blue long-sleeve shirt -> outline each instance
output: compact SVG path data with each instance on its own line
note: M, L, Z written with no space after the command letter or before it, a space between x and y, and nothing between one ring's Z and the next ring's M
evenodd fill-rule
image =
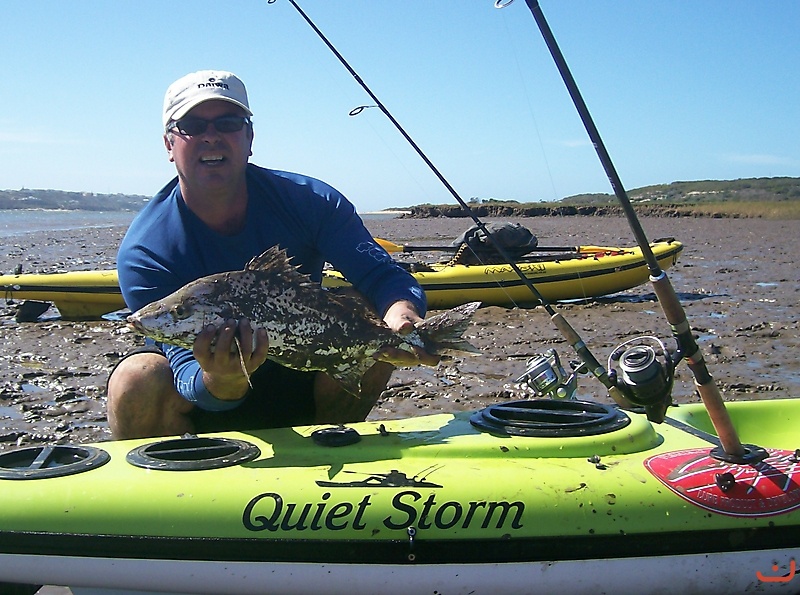
M296 174L265 169L249 164L247 170L248 207L245 227L240 233L230 236L221 235L204 224L184 203L176 177L144 207L131 224L120 246L117 263L120 285L127 307L134 311L173 292L197 278L226 271L241 270L251 258L276 245L284 248L296 264L315 281L321 281L323 265L328 261L347 278L375 307L381 317L391 304L399 300L407 300L414 304L421 316L426 314L425 294L413 277L394 262L384 249L376 244L350 202L334 188L316 179ZM217 400L203 385L201 369L189 349L163 345L174 374L176 387L186 399L207 410L222 410L236 407L241 402Z

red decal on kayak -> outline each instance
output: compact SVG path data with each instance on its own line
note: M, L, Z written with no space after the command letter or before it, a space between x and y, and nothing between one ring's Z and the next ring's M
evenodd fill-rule
M737 465L718 460L711 456L708 449L689 449L670 452L651 457L644 462L647 469L673 492L695 505L708 510L727 515L741 517L756 517L782 514L800 507L800 465L794 453L786 450L766 449L770 456L760 462L750 465Z

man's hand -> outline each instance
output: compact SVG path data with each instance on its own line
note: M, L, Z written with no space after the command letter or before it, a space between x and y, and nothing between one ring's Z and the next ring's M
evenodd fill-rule
M428 353L417 347L413 347L413 352L402 349L390 347L385 347L373 356L377 360L386 362L398 367L410 367L419 365L436 366L439 362L440 357ZM423 321L413 304L405 300L401 300L394 303L388 308L384 316L384 321L393 331L402 335L408 334L414 331L417 324Z
M258 329L255 334L247 318L238 321L228 320L219 326L209 325L196 337L193 347L193 354L203 371L203 380L208 390L217 398L223 400L237 400L244 397L249 387L249 376L266 361L269 342L265 329Z

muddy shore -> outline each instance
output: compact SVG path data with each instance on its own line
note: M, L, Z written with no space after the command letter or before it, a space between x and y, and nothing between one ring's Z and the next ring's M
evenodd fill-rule
M796 397L800 395L800 360L797 356L800 312L800 274L794 262L799 246L796 221L771 221L756 219L642 218L648 238L675 237L686 245L678 265L668 272L722 394L728 400ZM109 439L104 403L106 375L121 355L141 341L117 321L72 322L61 320L52 308L36 323L15 322L16 305L0 301L0 450L46 442L89 442ZM512 380L524 372L527 359L555 347L564 362L577 360L542 308L486 308L479 309L466 335L484 353L480 356L450 361L437 368L398 369L370 419L385 419L446 411L473 410L501 400L527 396ZM616 345L636 335L653 335L669 340L670 329L648 284L609 298L556 305L603 364ZM113 268L123 228L33 234L17 237L0 251L0 270L7 274L21 263L26 273ZM543 245L632 245L634 241L623 217L539 217L515 219L533 231ZM373 219L367 223L373 235L400 243L444 246L470 225L468 219ZM673 395L676 402L696 401L689 369L680 365ZM610 402L603 387L593 378L584 376L579 379L578 397ZM401 256L407 261L443 257L443 253L415 253Z

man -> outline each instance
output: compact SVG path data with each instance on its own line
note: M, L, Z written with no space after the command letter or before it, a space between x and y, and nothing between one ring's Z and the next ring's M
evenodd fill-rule
M163 108L164 142L170 161L174 162L178 175L148 203L129 227L117 257L120 284L127 306L133 311L162 298L201 276L242 268L252 258L275 244L285 249L304 273L319 281L326 260L342 272L373 305L389 327L400 333L410 332L426 311L425 296L418 284L375 243L349 201L335 189L318 180L295 174L264 169L249 163L253 138L252 114L243 82L230 72L204 70L184 76L168 88ZM286 369L267 359L268 339L263 328L254 332L247 320L230 320L210 325L197 336L192 351L168 345L148 345L129 354L113 370L108 383L108 421L115 439L183 434L191 432L363 420L387 383L394 365L436 364L437 358L418 349L415 353L387 347L362 380L362 398L356 400L325 374ZM231 347L238 335L241 353Z

